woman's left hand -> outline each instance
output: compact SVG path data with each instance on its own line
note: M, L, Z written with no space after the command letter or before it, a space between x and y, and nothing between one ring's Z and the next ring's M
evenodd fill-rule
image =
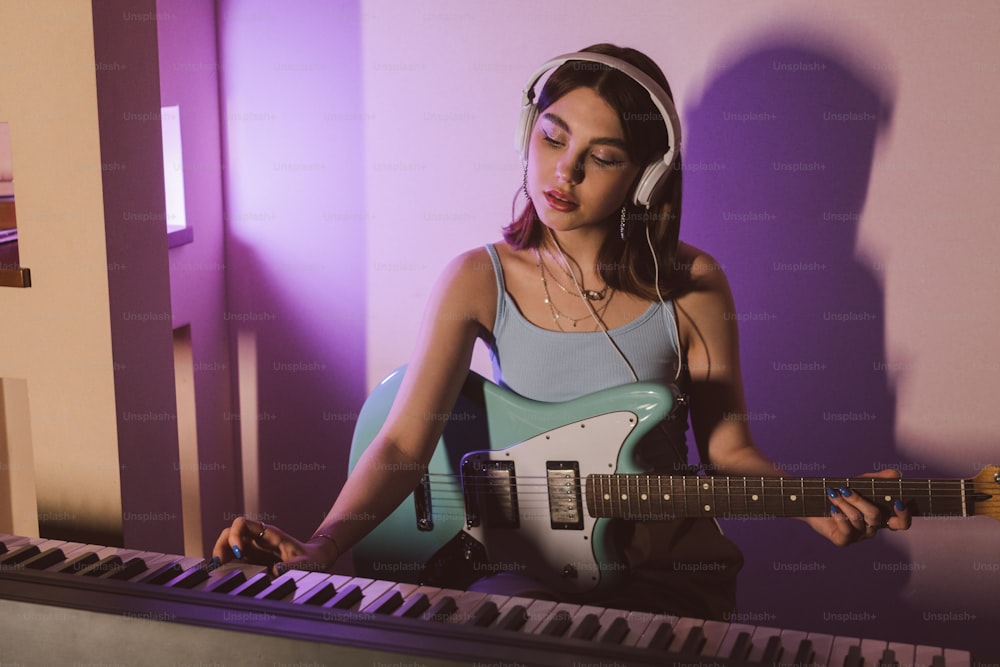
M902 499L895 499L891 507L892 515L887 515L884 511L855 491L837 488L828 490L828 498L831 505L831 517L815 517L805 519L816 531L838 546L844 546L859 541L875 537L880 529L886 528L893 531L910 529L911 521L910 511L906 509ZM872 477L888 479L900 478L900 472L891 469L860 475L858 477Z

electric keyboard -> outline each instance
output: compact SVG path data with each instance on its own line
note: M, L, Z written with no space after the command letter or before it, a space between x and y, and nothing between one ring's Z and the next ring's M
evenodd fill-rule
M368 578L295 570L272 579L263 567L232 563L212 569L205 559L0 534L0 663L24 665L291 664L367 665L377 667L529 666L622 667L629 665L674 665L678 667L744 667L763 665L794 667L973 667L968 651L808 632L447 589Z

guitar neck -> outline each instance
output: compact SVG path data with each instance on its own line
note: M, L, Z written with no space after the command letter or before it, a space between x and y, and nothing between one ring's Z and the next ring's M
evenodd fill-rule
M830 505L827 489L848 488L873 502L891 516L894 500L901 499L915 516L972 516L977 497L969 480L845 478L741 477L593 474L586 478L586 495L588 510L593 517L644 520L703 517L744 518L830 516Z

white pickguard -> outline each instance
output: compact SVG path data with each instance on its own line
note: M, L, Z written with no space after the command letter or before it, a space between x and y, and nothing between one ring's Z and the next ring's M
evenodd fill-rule
M486 547L490 562L486 574L504 571L530 576L549 583L560 592L585 593L595 588L609 568L624 568L620 562L599 562L593 545L595 521L586 510L583 482L588 474L615 473L621 447L638 422L636 415L629 411L619 411L592 417L551 430L505 449L473 451L463 458L463 471L465 462L513 462L520 528L492 527L484 523L466 528L467 532ZM552 512L565 521L573 507L568 504L577 495L571 486L564 495L558 491L563 473L554 474L551 479L555 482L558 507L551 507L547 466L549 461L572 461L578 463L579 477L572 482L580 492L580 503L576 510L582 518L582 529L556 529L552 527ZM463 476L463 485L469 481Z

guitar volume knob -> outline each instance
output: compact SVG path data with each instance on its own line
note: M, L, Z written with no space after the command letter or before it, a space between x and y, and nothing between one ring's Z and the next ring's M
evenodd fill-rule
M566 564L562 571L562 577L566 579L575 579L579 576L576 567Z

